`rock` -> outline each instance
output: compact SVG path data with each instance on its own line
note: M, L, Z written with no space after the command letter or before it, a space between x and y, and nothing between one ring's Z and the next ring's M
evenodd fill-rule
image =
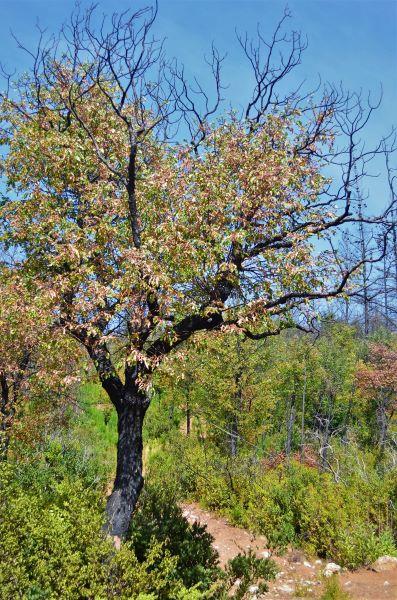
M335 563L330 562L329 564L328 562L322 574L326 577L330 577L334 574L339 573L341 570L341 566Z
M263 550L261 554L263 558L268 559L266 558L270 558L271 554L272 553L268 550Z
M303 564L305 567L310 568L314 568L308 561L304 561Z
M282 585L277 587L278 591L288 594L292 594L294 592L294 588L289 585L285 584Z
M241 579L236 579L234 583L235 588L236 587L239 587L241 584Z
M391 584L387 581L386 581L382 584L385 586L389 586Z
M389 571L397 568L397 557L394 557L386 555L385 556L379 557L371 566L372 569L377 572Z
M322 561L320 559L316 559L318 560L315 560L315 564L320 565L322 564Z
M248 592L251 594L257 594L257 593L259 590L259 586L257 585L252 585L248 588Z
M276 573L275 578L276 580L282 578L285 573L282 571L278 571L280 572Z

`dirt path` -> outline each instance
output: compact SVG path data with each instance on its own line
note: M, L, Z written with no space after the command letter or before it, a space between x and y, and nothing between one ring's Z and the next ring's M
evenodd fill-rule
M263 598L269 600L287 600L298 596L298 592L300 598L320 598L323 587L323 579L322 575L326 562L319 560L308 560L301 552L291 551L282 557L272 556L279 568L279 573L276 581L270 584L269 591ZM266 539L262 536L254 536L242 529L229 525L226 520L200 508L197 504L184 504L182 508L185 516L191 524L196 521L207 525L208 530L214 538L214 546L219 553L221 565L240 552L252 548L260 556L268 556L269 552L266 548ZM379 573L366 569L361 569L355 572L341 572L340 579L342 588L350 593L353 600L397 600L397 567L392 571Z

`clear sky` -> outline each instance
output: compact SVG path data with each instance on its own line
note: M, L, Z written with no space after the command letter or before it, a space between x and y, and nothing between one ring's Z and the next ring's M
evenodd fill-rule
M315 83L319 73L324 81L341 82L348 88L378 91L383 85L383 103L368 128L366 135L369 144L389 130L392 124L397 124L397 0L289 0L288 5L293 15L286 27L300 30L307 36L309 45L303 58L303 64L290 79L292 85L303 78ZM235 31L254 33L258 22L265 32L272 32L286 4L283 0L159 0L159 14L156 29L159 36L166 36L169 54L177 56L186 66L188 72L206 79L202 57L214 41L220 51L229 53L224 68L225 80L230 86L226 93L233 105L244 102L250 87L249 71L235 39ZM73 0L0 0L0 59L9 67L23 69L27 59L16 50L15 43L10 37L10 29L27 44L34 44L36 37L34 26L37 20L50 31L56 29L69 15L74 5ZM105 13L143 6L150 0L98 0L99 10Z

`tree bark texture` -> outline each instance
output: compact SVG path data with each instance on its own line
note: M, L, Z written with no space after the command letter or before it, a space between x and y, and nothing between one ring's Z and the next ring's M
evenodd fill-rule
M143 441L142 432L144 419L149 403L148 397L138 391L133 394L129 394L123 398L116 408L118 417L117 471L112 492L107 501L107 522L106 529L110 535L122 538L126 537L134 510L144 483L142 454L143 450Z

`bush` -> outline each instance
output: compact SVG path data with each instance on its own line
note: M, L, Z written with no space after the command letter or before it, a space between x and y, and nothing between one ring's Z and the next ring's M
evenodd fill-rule
M344 591L341 587L339 581L338 576L334 575L326 581L325 584L325 589L323 594L320 600L350 600L351 597L349 593Z
M138 509L131 524L130 535L131 544L140 562L146 560L153 540L163 543L163 548L173 556L179 557L176 567L177 575L187 587L197 586L201 589L208 589L221 573L218 567L218 555L212 546L213 537L206 531L206 527L196 523L189 525L188 521L183 517L182 512L172 496L172 492L164 488L156 488L147 484L141 496Z
M249 551L238 555L229 561L226 568L226 573L229 579L230 586L238 579L239 583L233 597L238 600L243 599L251 584L257 584L259 593L264 593L268 591L267 581L274 579L277 572L275 562L269 559L258 558L250 548Z
M308 554L334 560L346 568L354 568L371 563L381 554L397 554L392 507L397 501L397 473L395 469L379 474L371 457L361 456L365 469L364 477L357 474L357 455L352 464L348 456L340 460L344 480L336 483L331 473L321 473L315 468L293 461L270 468L242 456L234 460L220 455L217 449L196 440L178 439L176 435L172 443L172 449L157 453L150 469L155 481L171 479L178 494L200 501L204 506L220 512L234 524L266 536L270 547L281 552L290 545L302 547ZM350 451L357 454L357 448Z
M145 548L138 558L132 542L125 543L117 553L112 544L102 533L104 500L93 469L80 471L77 467L79 461L69 460L71 455L50 443L50 449L43 458L29 456L25 463L0 465L0 554L2 558L0 570L0 598L8 599L22 597L30 600L69 599L89 599L104 600L111 598L150 600L162 599L189 600L203 600L205 586L185 585L181 574L188 580L198 580L200 573L207 574L206 583L215 580L216 568L212 563L214 558L207 547L205 556L204 541L208 544L208 535L201 531L193 531L190 535L190 543L183 548L184 556L180 564L177 551L173 556L165 536L163 541L156 539L157 531L140 516L141 530L154 533L149 541L141 535L141 548ZM189 548L197 554L191 554L191 565L188 561ZM185 530L185 539L189 541L189 532Z

